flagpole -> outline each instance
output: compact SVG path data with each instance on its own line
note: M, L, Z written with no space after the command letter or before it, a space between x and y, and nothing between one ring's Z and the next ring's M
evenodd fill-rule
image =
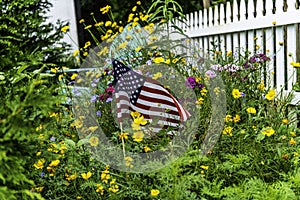
M122 135L121 139L122 143L123 154L124 158L126 157L125 152L125 145L124 138ZM123 122L120 122L121 136L123 132L122 123Z

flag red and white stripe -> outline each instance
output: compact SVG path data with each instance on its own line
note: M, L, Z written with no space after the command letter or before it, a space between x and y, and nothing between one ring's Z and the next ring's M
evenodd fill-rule
M116 99L117 107L117 115L119 122L122 122L123 118L130 118L130 111L136 111L142 114L146 120L150 121L150 125L153 132L158 132L162 129L170 127L177 129L181 123L187 120L191 116L189 112L178 102L174 96L157 81L147 77L141 75L127 67L122 63L114 59L113 63L115 90Z

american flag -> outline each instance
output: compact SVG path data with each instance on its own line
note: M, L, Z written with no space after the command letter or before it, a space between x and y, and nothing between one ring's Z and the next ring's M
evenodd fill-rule
M115 59L112 63L113 67L113 71L115 90L117 109L117 116L119 123L125 118L130 118L130 111L136 111L143 115L146 120L151 123L151 130L156 133L163 129L166 129L170 127L178 130L180 123L186 121L191 115L178 101L174 96L157 81L142 75L132 70L119 61Z

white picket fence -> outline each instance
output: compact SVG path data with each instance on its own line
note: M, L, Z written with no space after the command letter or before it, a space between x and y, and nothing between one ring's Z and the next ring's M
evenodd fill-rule
M220 51L225 52L230 50L234 51L243 48L253 52L257 52L257 45L260 45L260 51L272 57L272 61L269 65L268 71L274 73L270 74L272 79L271 86L275 88L279 91L283 89L285 94L290 92L294 83L300 79L297 75L296 69L289 64L293 61L300 62L300 0L257 0L257 4L255 0L249 0L247 5L244 0L233 0L233 3L228 2L225 4L218 5L186 15L187 21L187 25L177 21L175 24L187 32L186 33L192 40L196 44L206 53L213 48L211 42L216 41L221 42ZM299 105L300 99L300 92L296 92L292 104Z

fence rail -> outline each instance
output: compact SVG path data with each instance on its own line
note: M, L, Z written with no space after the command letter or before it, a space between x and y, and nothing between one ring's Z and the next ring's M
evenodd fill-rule
M198 45L204 54L213 49L213 45L211 42L216 41L221 44L219 49L223 52L238 50L242 48L254 52L260 51L272 57L272 60L268 67L268 72L275 72L271 75L271 87L276 88L279 92L282 88L285 94L290 92L294 83L300 83L300 70L292 67L290 62L300 62L300 0L248 0L247 3L243 0L233 0L232 4L229 2L218 5L186 15L187 21L186 25L177 20L176 25L185 30L187 35ZM300 92L295 92L295 96L291 104L300 105Z

